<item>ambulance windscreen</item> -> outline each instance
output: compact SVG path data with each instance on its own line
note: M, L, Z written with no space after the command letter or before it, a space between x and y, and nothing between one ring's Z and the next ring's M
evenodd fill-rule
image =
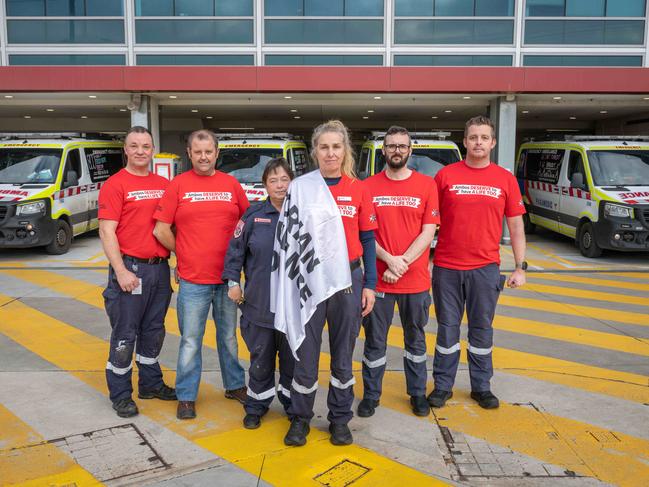
M407 164L409 168L423 174L434 177L440 169L449 164L456 162L460 160L456 152L451 149L437 148L418 148L414 147ZM375 173L380 172L384 168L386 163L385 158L379 149L376 154Z
M649 186L649 150L590 150L588 153L592 178L595 186Z
M62 154L62 149L8 148L0 148L0 183L16 184L35 183L54 183L58 172Z
M269 160L282 156L282 149L243 149L239 148L233 149L221 148L219 152L219 156L217 160L217 169L233 176L241 183L261 183L264 169Z

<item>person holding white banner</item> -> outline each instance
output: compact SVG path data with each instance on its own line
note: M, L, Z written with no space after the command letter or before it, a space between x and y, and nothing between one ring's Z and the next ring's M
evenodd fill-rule
M300 446L306 443L318 382L318 369L324 324L328 323L329 349L331 356L331 375L327 401L330 439L333 445L348 445L354 441L348 424L352 417L353 389L352 356L362 317L370 313L374 305L376 280L376 255L374 231L377 227L373 204L369 193L362 182L353 176L354 159L348 129L339 121L334 120L320 125L313 131L311 155L320 169L292 181L283 207L276 235L274 269L271 279L271 308L275 313L275 327L286 333L288 341L297 359L290 390L291 402L288 413L291 418L291 425L284 439L286 445ZM362 256L365 274L361 268Z

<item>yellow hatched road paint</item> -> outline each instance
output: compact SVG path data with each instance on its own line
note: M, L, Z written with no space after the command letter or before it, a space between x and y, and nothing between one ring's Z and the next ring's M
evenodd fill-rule
M266 434L258 437L254 433L234 426L235 418L240 421L242 413L239 405L219 404L217 399L203 395L206 384L202 384L198 416L214 415L198 423L204 427L197 431L195 427L199 420L181 422L173 420L163 421L173 413L174 404L161 401L140 401L142 412L168 428L258 476L263 461L262 479L271 482L281 473L283 479L302 478L337 464L342 455L366 466L376 465L377 469L358 480L358 485L389 485L418 476L415 485L440 485L438 481L355 445L341 449L332 449L321 432L313 431L305 448L290 448L251 455L246 448L244 456L237 458L242 450L236 443L254 446L255 442L274 442L268 446L278 445L276 435ZM581 475L591 476L595 474L603 481L624 484L623 472L631 472L637 481L649 483L649 441L614 432L614 436L623 440L623 445L612 444L598 450L596 445L584 445L585 451L577 448L561 449L562 455L557 454L557 441L538 429L549 422L555 426L552 432L568 443L591 434L602 437L610 435L610 431L580 422L545 414L540 423L538 410L519 408L516 417L520 427L512 428L511 416L501 413L516 407L505 405L497 412L502 428L494 428L492 421L494 412L481 410L466 399L455 406L456 401L444 410L446 418L452 418L453 409L468 410L479 426L465 427L461 421L444 420L449 427L550 463L569 468ZM0 309L0 331L21 345L106 394L102 368L98 368L105 360L106 342L15 301ZM406 406L404 395L404 383L403 374L388 374L382 405L403 411ZM287 426L286 420L272 422L276 415L269 415L260 431L274 431L281 437ZM208 399L216 401L213 406L200 408ZM320 377L320 384L326 383L325 377ZM304 463L305 458L309 458L314 463ZM354 368L360 368L360 363L354 362ZM87 372L77 372L81 368Z
M5 485L38 486L62 486L66 485L87 486L97 486L103 484L81 467L66 453L60 450L53 444L47 442L35 431L28 425L0 404L0 429L1 433L0 442L0 484Z
M624 294L586 290L542 284L528 283L522 289L537 292L541 294L549 294L598 301L603 301L613 303L618 303L641 306L649 306L649 297L628 296ZM649 314L645 319L649 325Z
M104 372L107 348L106 342L29 307L17 300L0 308L0 332L41 357L73 375L106 395ZM197 407L199 419L190 421L175 420L176 402L152 401L139 401L141 413L189 440L199 443L215 454L222 457L255 475L260 475L259 466L254 463L238 461L244 459L235 456L246 451L233 451L229 443L238 432L242 437L249 433L241 427L242 408L238 403L215 397L216 390L202 383L199 403ZM328 441L310 441L305 448L284 448L281 453L272 458L265 457L261 479L273 483L272 472L283 472L283 479L299 477L305 470L302 462L305 456L319 458L319 466L335 467L341 457L353 458L362 465L375 466L376 470L371 470L356 484L361 485L395 485L404 479L410 480L413 485L431 486L446 485L442 482L357 445L351 445L344 448L333 448ZM256 441L263 441L264 435L248 436ZM288 424L284 418L282 431L286 431ZM205 389L210 389L211 394L205 395ZM270 478L265 477L267 468ZM278 416L270 414L269 419ZM77 372L80 368L86 372ZM316 433L313 438L321 436Z
M567 259L562 258L555 254L547 251L536 245L527 242L527 248L534 250L548 257L552 260L563 264L566 266L571 268L592 267L581 264L577 264Z
M494 359L496 366L508 372L584 390L608 395L640 403L649 402L649 380L641 375L611 370L524 352L494 347ZM5 270L0 273L13 276L53 290L95 307L103 309L102 287L47 271L35 270L28 271L18 270ZM179 335L178 323L175 310L170 308L166 317L166 326L169 333ZM213 349L216 342L216 334L213 321L208 320L203 343ZM389 345L403 348L402 328L391 327L388 339ZM427 333L427 344L429 352L434 350L436 334ZM247 350L239 333L237 336L240 350ZM591 342L598 342L599 337L591 332L587 335ZM611 343L621 344L616 335L611 335ZM497 317L496 322L500 323L501 318ZM433 308L430 316L434 316ZM637 344L635 350L640 349ZM560 339L565 341L566 337Z
M528 273L526 277L528 282L541 279L578 284L590 285L631 290L644 291L649 292L649 284L638 283L625 281L587 277L579 275L567 274L560 274L548 272L549 273ZM649 300L649 296L645 299ZM649 275L647 277L649 280Z

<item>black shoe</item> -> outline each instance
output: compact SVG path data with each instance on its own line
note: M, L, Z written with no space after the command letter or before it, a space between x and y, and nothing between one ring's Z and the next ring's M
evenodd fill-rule
M331 434L330 441L333 445L340 446L349 445L353 443L353 439L352 434L347 424L338 424L330 423L329 430Z
M366 399L362 399L358 406L357 411L357 415L360 417L370 417L374 415L376 407L379 405L379 400Z
M143 399L151 399L155 398L168 401L178 400L174 389L170 387L163 383L157 390L151 391L139 391L138 398Z
M453 394L452 391L447 391L435 389L428 395L427 400L430 406L434 408L440 408L444 406L447 400L451 398Z
M139 413L138 409L134 401L130 397L123 399L117 401L112 404L113 409L116 411L118 416L123 418L127 418L135 416Z
M247 397L248 397L247 392L247 387L244 386L240 388L232 390L225 390L225 397L228 399L232 399L236 400L242 404L245 404Z
M310 430L309 422L305 419L300 417L296 417L292 420L288 431L284 439L285 445L290 446L303 446L306 442L306 437Z
M499 407L499 400L491 391L475 392L472 391L470 397L478 402L479 406L485 409L495 409Z
M430 405L427 400L425 396L410 396L410 403L412 407L412 410L415 415L424 417L430 415Z
M250 413L245 416L243 420L243 424L244 428L249 429L256 429L260 426L261 422L261 416L256 414L250 414Z
M192 419L196 417L195 402L193 401L179 401L177 407L177 418L183 420Z

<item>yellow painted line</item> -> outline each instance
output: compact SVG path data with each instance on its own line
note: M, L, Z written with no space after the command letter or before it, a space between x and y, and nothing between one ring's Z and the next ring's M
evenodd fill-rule
M573 288L533 283L527 283L522 289L537 292L541 294L547 294L556 295L614 303L620 303L641 306L649 306L649 297L628 296L624 294L577 289ZM645 318L649 323L649 315Z
M1 485L54 486L62 485L96 486L103 484L81 467L66 453L57 448L54 444L49 443L28 425L0 404L0 481Z
M550 260L555 261L562 264L566 267L572 268L576 268L591 267L578 264L564 258L560 257L554 253L545 250L535 244L527 243L527 248L531 249L544 255L550 259Z
M16 301L0 308L0 332L53 364L77 377L106 395L104 368L108 343ZM201 396L197 405L198 419L190 421L180 421L175 418L176 402L150 401L137 401L141 412L165 427L192 441L203 438L202 445L217 455L235 463L256 476L260 473L258 466L250 467L250 463L237 461L229 444L232 434L249 434L240 426L243 413L240 404L225 404L225 399L218 400L214 397L205 397L204 391L209 388L203 383L200 390ZM410 480L414 485L435 486L445 484L420 472L356 445L335 449L326 441L309 441L306 448L285 448L274 458L265 458L261 476L263 480L272 483L271 477L266 478L266 467L269 472L283 471L285 478L295 478L305 471L301 461L305 455L318 459L319 465L332 467L339 463L341 455L354 459L362 465L375 465L377 469L368 471L359 485L394 485L404 479ZM261 440L266 436L258 433L249 437L252 442ZM288 424L284 418L282 432L286 432ZM267 422L278 416L269 414ZM321 435L312 433L316 439ZM86 372L75 372L81 369ZM227 431L229 435L222 435ZM385 469L379 470L382 465Z
M625 281L594 278L570 274L558 274L549 272L547 273L528 273L527 276L528 283L539 279L555 281L598 286L631 290L644 291L649 291L649 284L638 283ZM649 295L646 299L649 300Z

